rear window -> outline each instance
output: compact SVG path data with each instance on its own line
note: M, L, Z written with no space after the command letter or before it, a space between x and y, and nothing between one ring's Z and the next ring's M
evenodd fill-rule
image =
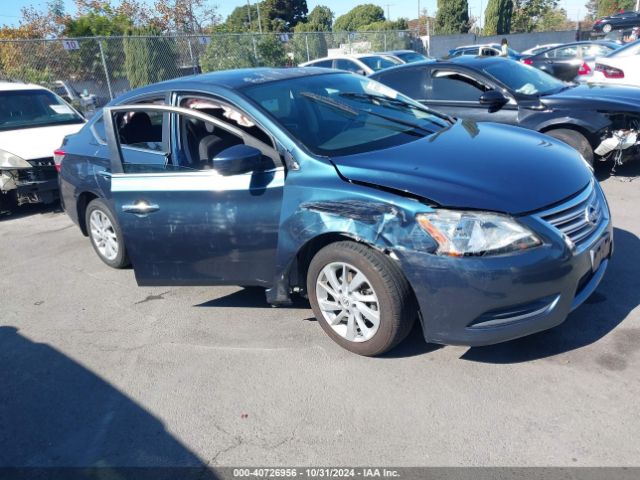
M15 91L0 91L0 131L5 131L59 125L84 123L84 119L59 97L46 90L19 90Z

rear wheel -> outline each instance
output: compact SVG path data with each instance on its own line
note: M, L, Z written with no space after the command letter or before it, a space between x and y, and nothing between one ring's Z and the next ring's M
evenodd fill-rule
M578 132L568 129L555 129L544 133L567 144L579 152L591 166L593 166L594 156L593 150L589 142L585 136Z
M317 253L310 264L307 277L307 286L310 302L315 315L324 331L337 343L349 351L366 356L375 356L390 350L404 339L412 328L417 312L416 302L407 281L397 265L386 256L362 244L347 241L330 244Z
M102 199L96 198L90 202L86 209L85 220L91 243L95 251L103 262L112 267L118 269L123 268L129 265L129 261L124 244L122 233L113 213L106 202Z

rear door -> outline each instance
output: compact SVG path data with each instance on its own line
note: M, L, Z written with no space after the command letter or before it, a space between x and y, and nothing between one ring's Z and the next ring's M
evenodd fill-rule
M111 190L116 213L139 285L213 285L217 284L270 285L273 279L285 169L279 164L277 155L249 134L205 113L185 108L144 104L105 107L105 130L111 154ZM263 151L264 167L252 172L226 176L219 174L210 160L227 147L244 143ZM153 153L140 154L131 148L132 139L137 142L152 141ZM149 122L153 133L157 131L156 119L160 117L161 141L149 135ZM143 118L128 129L129 122L136 115Z
M491 121L500 123L517 124L518 120L518 111L517 104L514 99L510 99L510 103L491 113L486 105L480 105L480 96L490 90L502 90L485 78L474 74L470 71L448 66L434 66L428 68L426 78L427 83L426 98L422 103L432 108L456 117L478 121Z

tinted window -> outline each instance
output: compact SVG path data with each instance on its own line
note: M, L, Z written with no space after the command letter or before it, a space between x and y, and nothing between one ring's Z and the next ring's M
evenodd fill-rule
M421 100L426 98L426 91L425 86L426 72L426 68L412 68L408 69L402 68L383 73L377 77L378 81L412 98Z
M331 156L361 153L411 142L445 128L448 124L444 119L428 112L419 104L391 89L373 80L350 74L339 73L332 75L316 75L271 82L245 88L244 92L309 150L318 155Z
M353 72L357 72L363 69L354 62L350 60L344 59L338 59L336 60L335 61L335 68L339 69Z
M490 89L480 82L465 74L456 71L434 70L431 75L431 80L432 86L430 99L435 100L462 101L470 101L477 102L482 94Z
M561 81L533 67L527 66L518 62L506 60L502 62L497 62L483 69L484 71L506 85L511 90L523 95L542 95L549 94L564 88L565 84Z
M578 46L569 46L567 47L563 47L551 50L545 55L549 58L564 59L568 59L575 58L578 54Z
M400 62L394 60L388 57L378 56L372 56L368 57L362 57L358 59L365 64L374 71L378 71L387 68L400 64Z
M18 129L58 125L83 123L83 119L66 103L59 97L46 90L19 90L15 91L0 91L0 131L6 131Z
M326 68L332 68L332 60L322 60L324 61L319 61L309 65L310 66Z
M425 56L416 52L408 52L406 53L402 53L396 54L396 56L407 63L411 63L426 60L429 58Z

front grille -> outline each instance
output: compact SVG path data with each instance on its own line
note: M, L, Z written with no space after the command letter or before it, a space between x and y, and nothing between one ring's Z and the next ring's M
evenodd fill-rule
M32 168L21 169L17 171L18 175L18 184L29 184L39 182L45 182L57 179L57 173L53 157L47 157L38 159L26 160L31 164Z
M561 205L546 211L538 215L542 220L548 223L571 240L572 243L578 248L590 242L592 236L598 229L607 216L606 206L593 181L587 188L576 197Z

